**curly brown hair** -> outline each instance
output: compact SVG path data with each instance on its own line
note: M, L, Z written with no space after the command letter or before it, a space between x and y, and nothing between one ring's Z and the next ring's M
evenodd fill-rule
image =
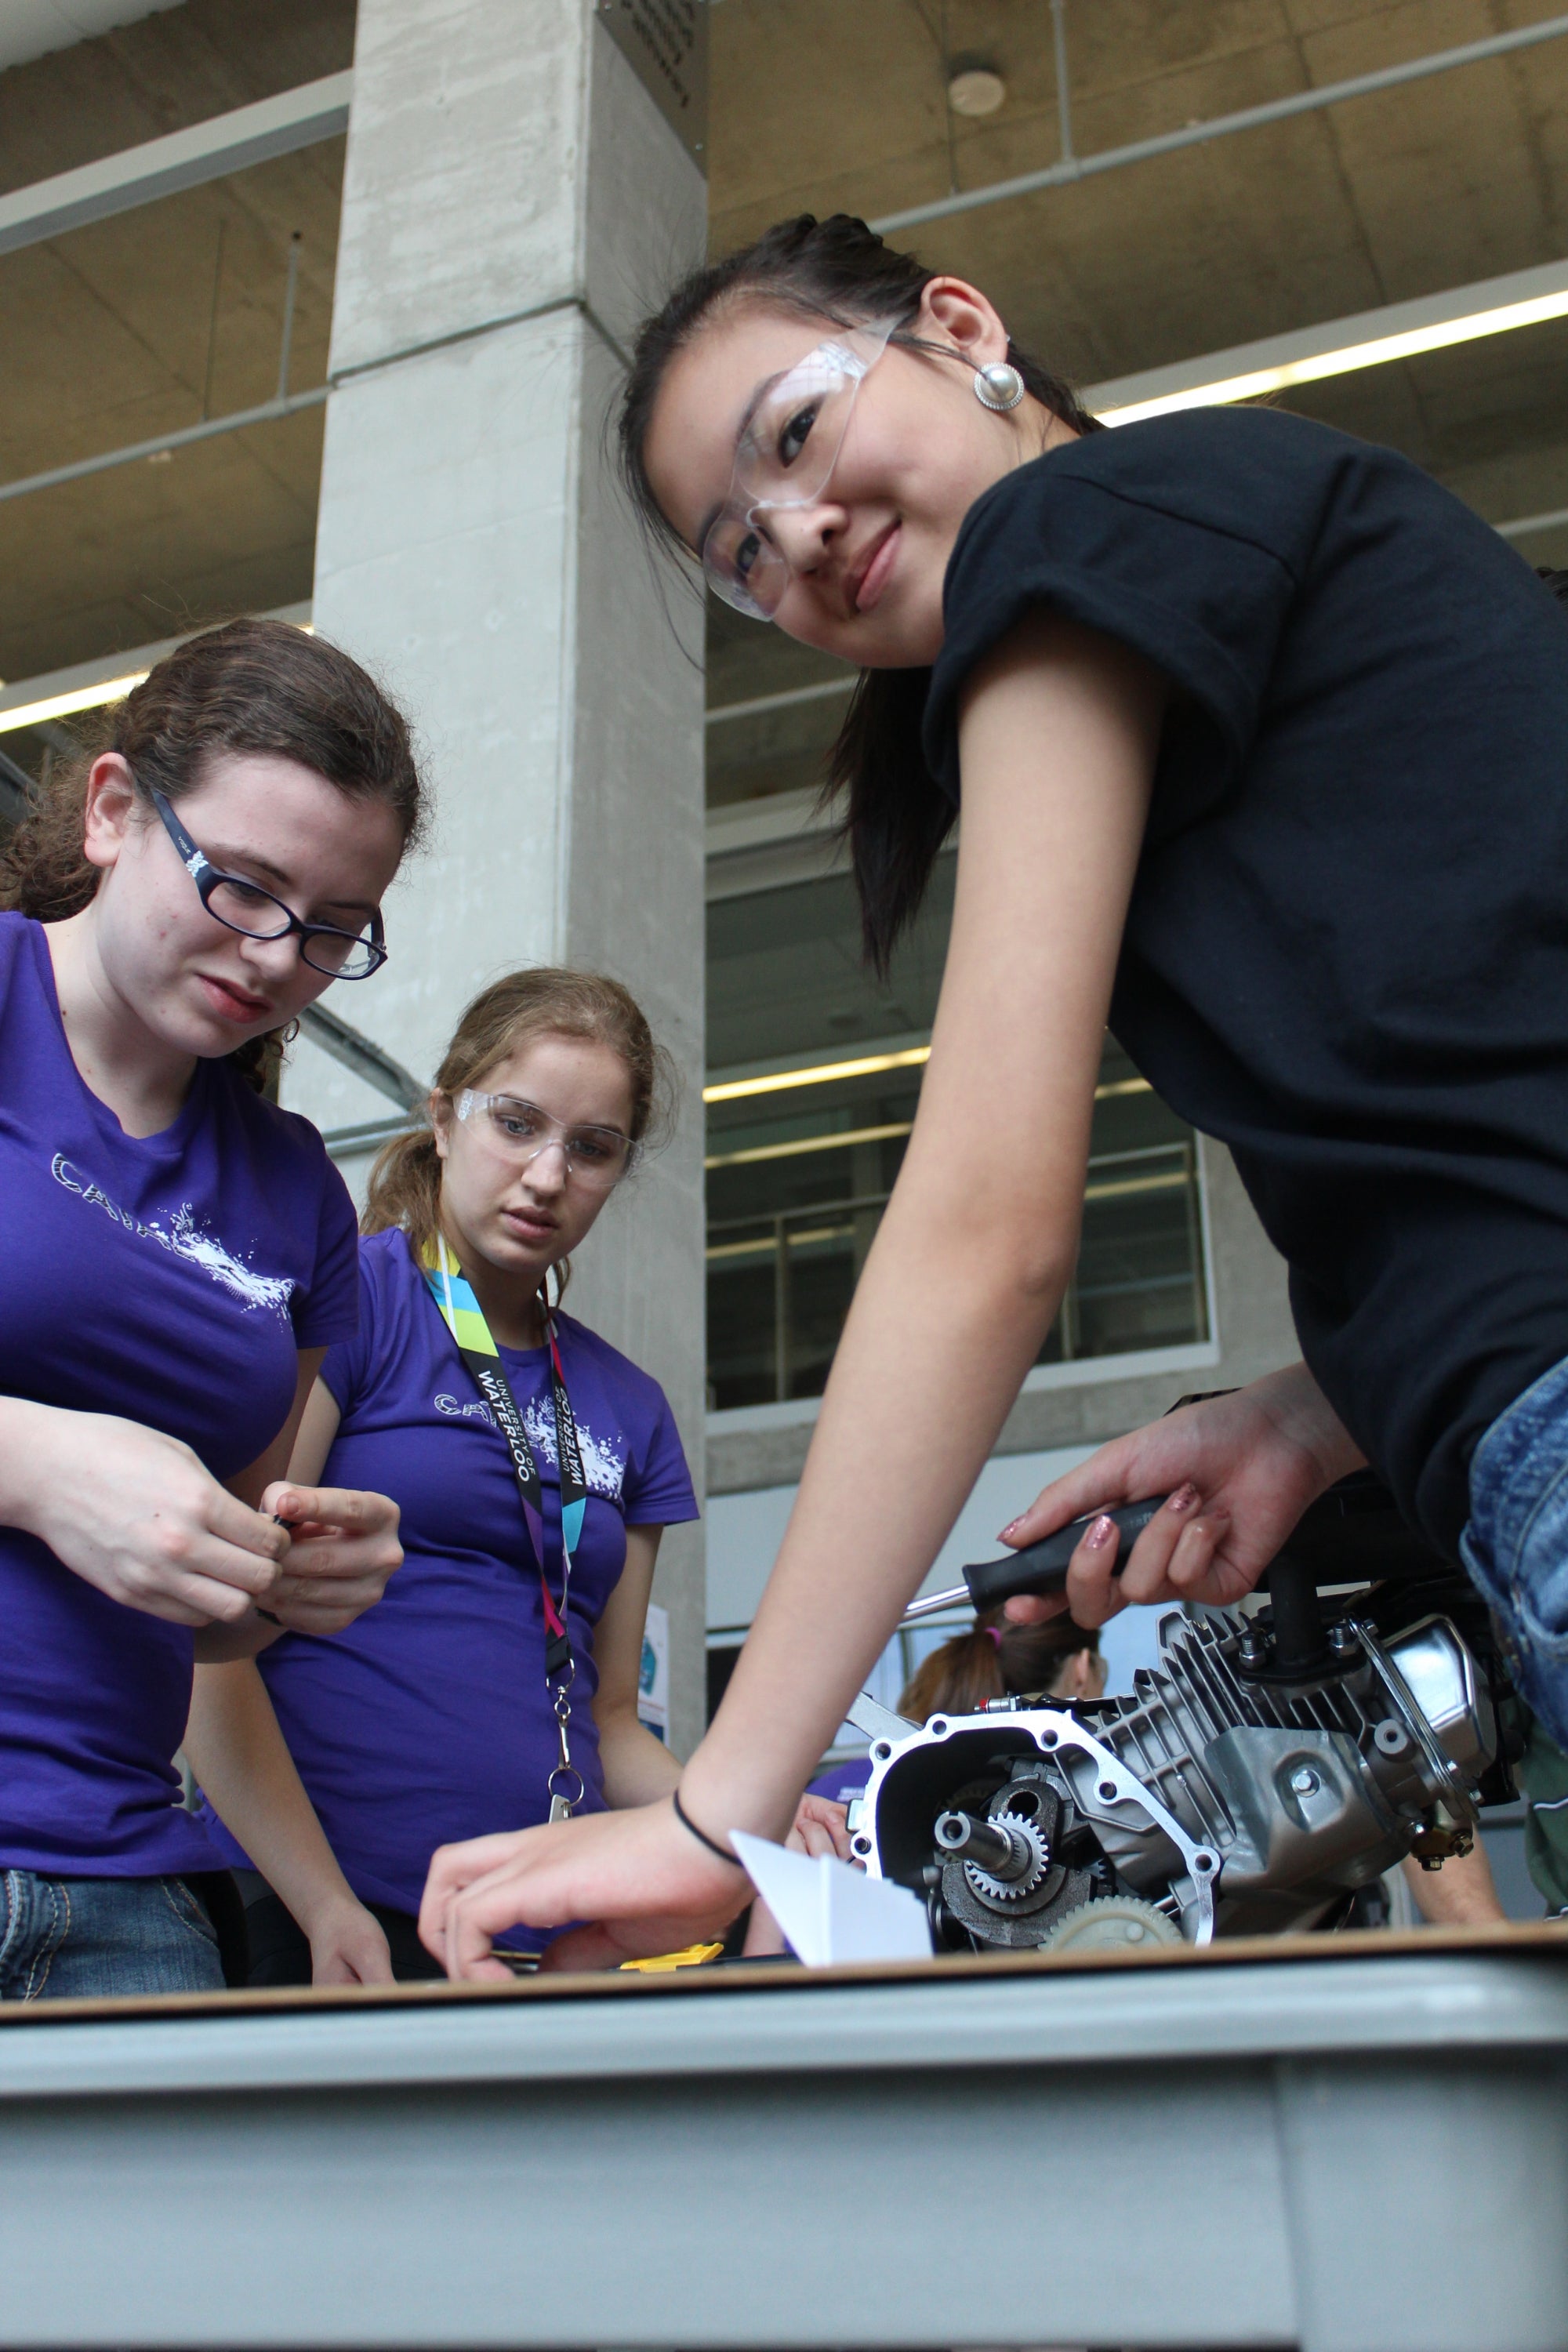
M124 759L143 801L156 789L174 802L200 785L212 757L224 752L278 753L319 774L353 800L382 801L395 810L406 848L417 840L426 813L409 725L395 703L358 663L328 641L279 620L248 617L204 632L181 645L104 716L99 741L55 767L28 813L0 848L0 906L47 922L64 920L89 904L102 878L84 856L84 804L93 760L110 751ZM248 1041L228 1057L260 1091L282 1055L281 1031Z

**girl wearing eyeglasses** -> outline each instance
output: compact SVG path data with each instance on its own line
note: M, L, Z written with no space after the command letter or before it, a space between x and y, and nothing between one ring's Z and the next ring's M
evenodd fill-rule
M645 1909L700 1924L739 1900L731 1829L777 1832L816 1755L956 1517L1058 1308L1076 1253L1095 1076L1106 1023L1176 1111L1227 1145L1289 1273L1304 1361L1228 1399L1176 1415L1060 1481L1007 1536L1022 1542L1102 1504L1169 1492L1113 1588L1117 1531L1102 1516L1085 1533L1068 1590L1079 1622L1099 1623L1121 1601L1237 1599L1322 1487L1368 1460L1441 1553L1464 1559L1500 1618L1536 1713L1568 1743L1568 1533L1559 1484L1568 1447L1568 651L1562 612L1510 548L1412 463L1299 417L1256 408L1193 410L1104 429L1011 341L992 302L844 219L795 221L688 280L639 336L621 416L625 473L648 527L732 604L864 673L834 757L873 959L885 960L963 806L953 928L921 1105L902 1170L849 1315L784 1545L723 1706L669 1805L437 1859L425 1905L426 1939L462 1973L486 1973L487 1938L513 1921L597 1920L562 1958L637 1948Z
M175 1759L189 1710L194 1654L246 1645L258 1632L258 1608L307 1633L342 1626L377 1597L398 1559L395 1509L382 1497L289 1480L289 1454L324 1350L355 1331L359 1293L353 1205L313 1128L262 1097L284 1030L333 980L372 971L384 956L378 907L420 818L420 782L403 718L356 663L321 639L278 623L245 621L193 639L166 658L110 714L108 748L92 760L58 767L0 858L0 1999L204 1990L225 1980L216 1937L227 1875L207 1833L184 1806Z
M656 1381L557 1304L572 1258L669 1113L668 1065L631 995L613 979L564 970L529 970L497 982L468 1007L437 1076L429 1126L386 1147L372 1176L361 1251L363 1304L359 1335L328 1352L291 1465L296 1477L377 1487L400 1504L405 1563L380 1607L333 1639L275 1638L258 1662L203 1671L186 1749L246 1885L257 1983L441 1975L416 1938L416 1916L431 1853L445 1842L668 1798L679 1766L637 1714L647 1611L662 1529L698 1512L671 1408ZM811 1843L826 1851L842 1813L820 1803L807 1809ZM332 1904L340 1868L365 1908L349 1924Z

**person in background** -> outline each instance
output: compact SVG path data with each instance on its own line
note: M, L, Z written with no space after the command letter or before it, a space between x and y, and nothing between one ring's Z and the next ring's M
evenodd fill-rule
M201 1671L185 1747L226 1856L244 1874L255 1983L333 1982L441 1975L416 1936L415 1916L430 1854L441 1843L668 1796L679 1764L637 1715L637 1683L647 1605L663 1528L698 1516L690 1478L668 1402L656 1381L560 1305L572 1263L673 1113L671 1068L631 994L605 975L541 967L514 972L483 991L464 1012L436 1077L426 1123L386 1146L371 1176L360 1253L363 1302L358 1334L328 1351L300 1426L292 1475L374 1485L400 1506L405 1564L379 1611L331 1639L272 1634L258 1658Z
M900 1696L897 1712L922 1725L935 1713L966 1714L978 1711L991 1699L1011 1695L1073 1702L1098 1699L1104 1692L1108 1672L1098 1644L1098 1630L1080 1627L1066 1614L1035 1625L1016 1624L998 1608L978 1613L973 1627L939 1645L919 1664Z
M303 1634L340 1628L376 1599L399 1559L395 1507L378 1496L289 1477L289 1453L324 1351L355 1332L359 1291L353 1204L314 1128L263 1097L283 1031L335 980L368 979L386 958L379 905L420 822L420 781L404 719L362 668L324 639L272 621L240 621L187 640L112 710L100 755L60 765L0 855L0 1185L6 1226L0 1297L0 2000L205 1990L225 1982L216 1930L234 1891L208 1834L185 1809L174 1759L186 1722L195 1656L258 1637L258 1608Z
M904 1686L895 1711L911 1723L922 1725L937 1713L962 1715L978 1711L991 1700L1011 1695L1073 1702L1098 1698L1104 1693L1107 1672L1095 1631L1079 1627L1066 1614L1028 1625L1014 1623L1000 1606L978 1613L971 1626L938 1644L922 1659ZM826 1768L810 1784L811 1792L843 1803L859 1793L869 1776L869 1759L858 1757Z
M1425 1923L1439 1926L1499 1925L1509 1917L1500 1902L1484 1844L1478 1839L1468 1855L1449 1857L1436 1871L1427 1872L1411 1856L1399 1865L1415 1911Z

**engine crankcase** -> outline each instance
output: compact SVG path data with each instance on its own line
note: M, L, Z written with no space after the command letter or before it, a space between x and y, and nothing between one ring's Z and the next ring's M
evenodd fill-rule
M1299 1686L1247 1677L1246 1618L1228 1611L1189 1619L1173 1611L1162 1622L1160 1665L1137 1672L1131 1696L1066 1706L1021 1700L996 1701L975 1717L935 1718L900 1739L884 1713L865 1797L852 1819L855 1852L870 1872L926 1891L947 1937L1008 1948L1047 1942L1057 1923L1089 1900L1131 1897L1153 1906L1188 1938L1311 1927L1412 1851L1435 1857L1466 1851L1476 1822L1474 1786L1496 1754L1497 1727L1473 1657L1448 1620L1430 1616L1384 1646L1370 1623L1336 1624L1334 1671Z

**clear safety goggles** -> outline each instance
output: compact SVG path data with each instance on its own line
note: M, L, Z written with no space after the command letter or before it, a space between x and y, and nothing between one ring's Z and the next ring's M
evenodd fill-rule
M767 622L774 616L791 575L789 562L768 534L765 519L771 511L808 506L822 497L837 461L860 386L881 356L899 322L889 320L858 329L844 330L816 346L797 365L761 385L742 426L729 496L704 539L700 558L707 583L724 602L749 616Z
M523 1098L465 1089L455 1097L453 1108L459 1121L472 1122L498 1153L521 1170L554 1144L562 1149L567 1174L588 1190L607 1192L632 1169L639 1149L635 1140L612 1126L566 1125Z

